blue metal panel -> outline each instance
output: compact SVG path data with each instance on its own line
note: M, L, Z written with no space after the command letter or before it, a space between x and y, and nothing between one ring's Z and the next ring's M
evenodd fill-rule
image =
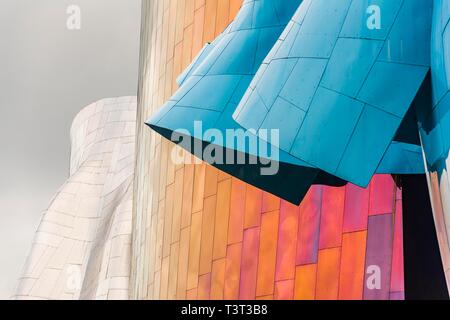
M207 109L221 112L230 99L238 85L241 79L241 75L210 75L212 76L202 77L191 90L178 101L177 105L187 107L193 107L203 109ZM210 89L215 88L215 91Z
M194 150L193 144L181 145L198 157L203 158L202 150L216 146L239 155L275 161L280 164L280 171L275 176L260 176L261 166L213 164L217 167L247 182L298 204L312 183L343 185L347 180L364 187L374 173L423 173L420 147L403 142L392 141L428 70L429 53L424 49L429 43L429 18L431 6L418 0L303 0L246 0L234 22L212 43L205 46L191 64L177 79L181 87L162 108L154 114L146 123L169 140L175 131L182 128L184 138L202 144L201 150ZM196 121L201 121L202 130L214 129L226 136L226 131L244 129L233 118L233 113L239 123L250 129L279 129L281 141L272 147L280 155L263 154L246 144L229 145L229 141L218 141L213 135L206 137L194 130ZM377 5L382 12L383 18L379 29L368 29L367 17L375 12L372 5ZM247 131L249 139L256 139L258 146L267 138L253 135ZM401 28L402 24L409 24L410 29ZM411 12L416 12L413 24Z
M348 38L357 38L379 40L385 40L390 30L390 28L393 24L403 3L403 0L360 0L358 1L353 1L350 8L345 22L342 28L340 36ZM366 15L362 15L359 13L366 11L366 12L377 13L373 11L378 9L382 19L382 22L379 29L369 29L367 26L368 20ZM371 7L373 6L378 6L378 8Z
M325 87L351 97L356 97L376 60L384 42L372 40L359 39L339 38L335 46L322 80L321 85Z
M358 100L362 101L379 108L387 113L403 118L414 99L428 71L427 67L381 62L374 63L374 65L365 82L358 96Z
M210 53L213 50L214 46L213 44L207 43L201 50L194 60L191 63L177 78L177 84L181 86L185 81L187 79L191 76L193 71L195 71L204 60Z
M446 162L450 147L450 118L449 114L450 108L450 48L450 31L448 24L450 17L448 1L436 0L434 3L433 28L431 35L432 39L431 44L431 62L432 66L431 73L432 95L429 99L429 104L421 104L418 108L418 118L419 128L428 170L432 172L436 171L440 174L447 169Z
M343 179L353 181L357 184L362 185L372 177L373 167L377 168L386 151L386 146L385 141L389 142L388 147L391 142L400 123L401 119L384 112L379 109L366 105L357 124L344 154L340 161L337 171L337 175L345 178ZM379 129L382 125L382 130Z
M344 153L348 142L353 133L354 129L357 124L364 107L364 104L353 99L324 88L319 88L315 96L313 101L291 150L292 155L308 159L307 163L314 163L326 172L335 172ZM323 153L327 153L328 157L323 157ZM339 108L334 107L338 104Z
M215 140L214 137L197 136L194 129L195 121L201 121L203 131L210 129L217 129L225 136L228 129L238 130L243 128L233 120L232 115L237 105L242 99L260 65L278 39L300 3L300 0L290 0L288 6L284 0L259 0L245 2L235 20L223 34L211 44L206 46L179 79L182 86L161 109L147 121L148 125L168 139L179 129L190 132L185 138L201 142L203 149L196 150L193 144L179 144L198 157L203 158L202 150L210 148L211 142L227 151L231 148L227 142ZM283 151L275 158L276 154L259 154L260 150L255 151L248 145L232 145L235 155L258 156L278 162L281 170L274 176L261 176L259 165L211 164L249 183L280 196L292 202L299 203L320 171ZM263 108L248 121L256 121L260 126L265 121L269 127L274 122L281 121L285 127L284 131L288 135L294 133L298 128L293 127L305 113L285 100L279 99L272 113L266 117L267 112L260 96L253 96L249 103L255 102L255 108ZM295 66L296 61L288 61L287 66L277 69L278 75L274 74L267 87L276 82L283 84L291 71L284 71ZM323 173L321 177L321 183L329 180L331 185L344 185L344 181ZM273 97L269 92L264 92L263 97ZM265 144L264 140L256 139ZM287 119L286 114L291 114ZM275 144L274 148L279 152Z
M295 134L298 130L301 123L302 123L306 113L302 110L282 98L278 98L275 102L273 108L269 112L262 125L261 128L267 128L280 127L279 135L284 137L280 142L281 143L280 148L289 148L289 145L292 144L295 138Z
M311 165L338 177L364 187L376 171L393 140L430 67L429 57L432 2L419 0L397 1L331 0L312 0L303 2L272 52L264 62L257 76L233 116L242 127L260 129L263 123L260 113L267 109L266 114L270 114L279 96L307 112L306 116L299 118L297 125L291 119L289 128L299 128L295 134L285 134L281 136L281 149ZM311 67L305 63L301 66L298 59L318 58L328 65L321 74L312 74ZM273 129L279 129L280 122L272 121ZM379 12L380 21L371 25ZM297 136L294 144L290 143L293 135Z
M410 174L413 172L417 174L424 174L425 170L424 163L422 147L421 146L398 142L394 142L390 146L384 156L382 161L377 169L377 173L382 174Z
M280 93L280 97L288 101L304 111L307 111L316 92L321 78L326 66L326 60L322 59L318 59L301 58L298 61L290 77L283 88ZM302 88L302 91L298 90L298 86Z

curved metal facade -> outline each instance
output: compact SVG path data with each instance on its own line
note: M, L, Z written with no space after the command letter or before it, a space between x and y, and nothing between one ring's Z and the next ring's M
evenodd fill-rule
M450 187L448 175L448 170L450 126L448 112L450 108L449 94L450 86L450 60L449 46L450 42L448 22L450 17L449 12L450 5L448 1L435 0L434 9L431 48L431 86L432 90L431 95L426 95L427 100L418 106L418 123L428 174L428 181L431 201L433 208L438 239L441 251L441 256L447 279L447 288L450 288L450 201Z
M146 127L144 122L157 112L178 88L177 77L182 89L208 53L205 43L213 41L233 20L243 3L236 0L157 0L143 2L143 15L140 88L138 106L138 135L133 228L132 298L167 299L398 299L404 298L402 243L401 194L389 175L376 175L366 189L350 184L342 187L324 186L312 186L299 207L293 205L204 163L192 164L173 164L170 154L176 146ZM367 286L373 267L378 267L382 281L378 290ZM279 2L258 0L244 2L263 4ZM163 124L168 128L172 123Z
M429 70L429 49L432 7L432 1L391 1L309 0L302 3L278 42L263 63L234 115L236 121L247 129L280 128L280 147L298 159L347 181L366 187L382 160ZM369 30L367 8L376 3L380 16L380 26ZM290 117L279 117L289 112Z
M122 97L101 100L86 107L77 116L73 122L71 130L71 151L70 176L53 198L48 208L44 212L33 242L32 248L13 299L54 299L58 300L99 299L127 299L129 295L129 286L131 255L132 208L136 109L136 97Z

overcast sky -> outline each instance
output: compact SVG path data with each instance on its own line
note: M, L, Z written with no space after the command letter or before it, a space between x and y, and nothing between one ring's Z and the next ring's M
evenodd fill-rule
M0 298L9 298L13 292L27 255L42 212L47 206L52 196L68 177L70 148L69 133L71 121L82 107L102 98L136 94L138 62L140 17L140 0L0 0L0 204ZM66 10L69 5L78 5L81 9L81 31L69 31L66 26L67 17Z

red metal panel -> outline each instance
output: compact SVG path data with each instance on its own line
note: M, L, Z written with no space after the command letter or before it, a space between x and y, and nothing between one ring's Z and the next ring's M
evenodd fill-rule
M368 187L367 189L361 188L352 184L348 184L346 187L345 204L344 217L343 228L343 232L350 232L366 230L367 229L369 206L369 194L370 190Z
M293 205L285 201L282 201L280 211L279 233L278 238L276 273L276 281L294 279L295 275L296 259L297 235L298 231L299 207Z
M390 175L375 175L372 180L370 190L370 200L369 215L374 215L392 213L395 199L396 191L394 181Z
M240 289L239 298L243 300L251 300L255 299L256 295L257 272L258 266L258 260L254 258L259 255L259 245L260 227L245 230L242 251L242 255Z
M297 243L296 265L300 265L316 263L317 259L319 240L319 233L320 217L322 193L322 187L318 186L313 186L310 190L300 206L300 215L298 236Z
M342 231L344 208L345 192L345 188L327 187L323 187L322 201L321 218L320 228L319 249L331 248L340 246L342 241Z

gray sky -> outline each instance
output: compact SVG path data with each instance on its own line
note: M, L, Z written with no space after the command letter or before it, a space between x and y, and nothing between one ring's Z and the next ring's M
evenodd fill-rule
M11 297L29 249L42 212L47 206L51 198L68 176L70 147L69 132L72 119L82 107L102 98L136 94L138 62L140 17L140 0L0 0L0 298ZM66 8L73 3L81 8L81 31L69 31L66 27Z

